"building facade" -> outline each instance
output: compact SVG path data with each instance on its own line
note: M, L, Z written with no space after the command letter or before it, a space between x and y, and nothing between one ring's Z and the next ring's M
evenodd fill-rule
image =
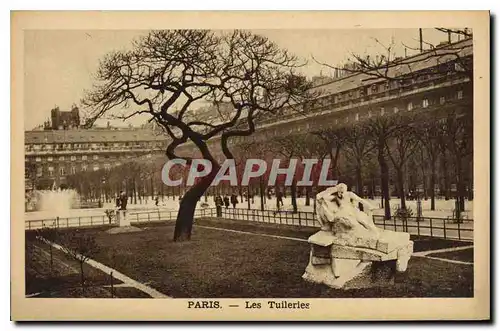
M51 114L50 121L46 121L44 124L44 130L61 130L76 129L80 128L80 121L79 110L77 106L73 105L71 111L61 111L57 106L51 110Z
M375 79L368 74L358 73L322 79L313 89L319 93L319 97L301 107L303 111L299 112L286 107L280 114L269 114L268 119L264 116L256 120L256 133L251 137L265 141L277 136L310 132L350 125L355 125L373 117L401 113L417 115L440 110L453 110L473 113L473 85L469 73L456 70L455 53L472 68L472 39L466 39L456 43L442 46L442 52L449 55L437 56L429 51L411 57L411 66L403 65L399 68L395 67L391 70L399 71L393 75L407 78L390 80L381 78ZM194 147L188 143L178 148L188 153ZM217 137L208 143L215 148L220 144ZM245 141L248 137L234 137L232 141L236 144L240 141ZM447 53L450 47L453 51Z
M66 184L66 176L84 171L96 171L100 169L109 169L140 157L152 157L164 154L166 137L154 131L146 129L94 129L82 130L59 130L25 131L25 169L26 189L48 189Z
M302 111L284 108L279 115L269 114L268 118L262 117L256 120L256 132L251 136L255 141L270 142L277 137L308 133L348 126L357 125L380 116L389 116L393 114L409 114L415 121L428 120L445 121L447 114L452 113L459 117L465 115L472 119L473 109L473 90L472 73L473 51L472 39L467 39L454 43L445 43L433 50L429 50L413 56L402 59L405 65L391 67L388 76L396 79L386 79L365 73L337 74L332 77L320 79L313 89L318 92L319 97L305 104L298 106ZM464 163L465 180L469 190L472 190L473 176L472 155ZM450 181L452 184L442 184L456 189L453 178L444 178L448 176L454 176L445 164L439 171L443 181ZM221 155L220 142L217 137L208 143L216 157ZM186 144L179 148L179 155L188 155L193 149L192 145ZM232 137L231 146L247 141L249 137Z

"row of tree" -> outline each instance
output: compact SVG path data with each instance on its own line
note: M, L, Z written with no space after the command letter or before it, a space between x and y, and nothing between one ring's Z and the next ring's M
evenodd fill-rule
M423 197L430 197L432 211L436 208L436 187L442 187L439 191L447 200L453 195L457 200L457 206L460 211L464 210L466 198L472 199L472 112L440 111L427 115L411 116L407 114L401 115L397 114L372 118L364 123L312 132L306 134L280 137L268 142L250 141L239 147L242 155L246 155L250 158L259 157L269 158L278 155L285 161L295 158L303 159L312 158L324 159L328 157L331 161L330 178L337 179L348 184L355 189L360 196L373 196L378 193L374 186L380 186L386 218L390 218L391 212L389 200L392 192L400 198L400 208L406 209L406 198L409 192L420 190ZM297 210L295 197L297 180L302 176L295 176L291 186L292 206ZM390 190L391 183L395 183L396 193ZM306 200L311 190L306 187ZM457 186L452 193L452 184Z
M473 168L472 145L472 114L466 111L449 110L435 112L430 115L393 114L371 118L363 123L280 137L261 142L258 137L250 138L233 147L239 180L246 160L255 158L267 160L269 170L261 177L250 180L248 187L231 187L228 181L223 181L216 187L209 187L205 195L236 193L242 196L260 195L261 208L264 209L270 165L275 158L281 159L281 167L286 166L291 159L318 159L320 163L326 159L330 160L329 178L346 183L362 197L381 196L387 219L391 217L390 197L396 195L400 200L400 208L406 209L406 199L410 192L431 200L431 210L435 210L437 194L447 199L454 197L457 201L457 211L464 211L466 198L472 199ZM82 172L68 177L68 184L79 191L83 199L90 200L100 199L110 201L124 190L133 203L141 202L148 197L180 197L191 188L185 186L189 167L172 169L171 176L176 178L183 177L183 185L176 187L165 186L161 178L161 172L165 159L160 158L147 161L135 160L110 170ZM310 198L321 189L315 181L313 186L297 187L297 183L302 177L302 172L297 170L289 189L293 210L297 211L297 196L302 193L306 196L306 205L310 205ZM276 189L288 194L284 182L284 176L279 176Z

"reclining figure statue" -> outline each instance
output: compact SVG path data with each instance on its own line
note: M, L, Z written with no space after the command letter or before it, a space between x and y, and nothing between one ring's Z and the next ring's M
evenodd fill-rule
M372 213L376 207L347 189L346 185L342 183L316 194L317 212L317 218L321 225L321 230L309 237L308 241L311 245L310 259L303 278L311 282L322 283L334 288L344 288L353 282L360 286L361 282L368 286L379 286L380 282L375 282L373 274L385 274L381 283L388 284L387 277L392 279L396 271L405 272L410 257L413 251L413 244L408 233L391 231L378 228L374 223Z
M322 230L331 230L331 226L337 222L340 222L355 231L360 232L365 231L368 235L377 236L380 230L374 224L371 211L376 208L367 201L361 198L354 193L347 190L347 186L342 183L323 191L316 195L317 201L318 218L322 225ZM359 203L364 207L362 212L358 207Z

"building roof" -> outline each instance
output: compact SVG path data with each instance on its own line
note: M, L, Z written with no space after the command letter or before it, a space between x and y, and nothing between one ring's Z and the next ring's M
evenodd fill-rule
M86 143L109 142L149 141L163 141L167 140L167 136L161 133L145 129L128 129L106 130L102 129L98 130L88 129L76 129L74 130L56 130L34 131L25 131L25 144L62 143Z
M414 72L433 67L440 63L444 63L456 59L456 55L464 57L472 55L472 50L473 43L471 38L450 44L439 46L432 50L425 50L421 53L400 59L401 65L394 65L389 68L388 76L403 75ZM385 81L382 78L378 80L367 74L356 73L326 83L321 85L316 85L312 90L320 90L325 95L338 93L361 87L361 86L370 85L378 81Z

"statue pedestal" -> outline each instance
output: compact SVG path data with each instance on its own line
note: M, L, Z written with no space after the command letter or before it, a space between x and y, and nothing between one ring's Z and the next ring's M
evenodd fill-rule
M120 227L130 226L130 220L128 216L128 214L126 210L118 210L117 217L118 223Z
M359 288L392 285L396 272L404 272L407 267L408 261L413 251L413 242L409 240L409 234L385 230L381 230L379 237L358 237L346 234L336 235L329 231L321 230L307 239L311 246L309 263L303 276L305 280L317 283L322 283L334 288Z

